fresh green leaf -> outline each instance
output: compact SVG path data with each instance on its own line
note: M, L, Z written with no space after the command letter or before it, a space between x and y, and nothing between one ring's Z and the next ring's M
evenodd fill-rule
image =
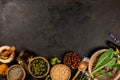
M112 58L111 61L110 61L105 65L108 66L111 70L112 68L116 63L117 58Z
M99 67L103 68L101 66L105 65L106 63L110 61L110 60L113 56L114 52L113 54L114 50L111 48L102 53L98 59L98 60L92 70L94 71L95 70Z
M113 76L113 73L111 71L107 72L105 70L101 69L100 71L99 69L99 73L98 71L96 75L95 73L95 77L99 77L100 75L109 76Z
M103 74L106 76L111 76L111 78L114 74L111 72L107 72Z
M105 74L107 72L105 70L101 69L95 73L94 76L97 77L102 74Z
M45 77L45 80L52 80L49 74Z
M118 58L118 54L115 52L113 55L113 57Z
M96 69L97 70L92 71L92 74L94 74L100 70L101 69L105 67L103 66L108 66L110 68L115 65L116 59L117 58L112 58L109 62L103 65Z
M57 65L55 64L60 64L61 62L61 60L56 57L51 58L51 61L50 62L52 66Z
M120 71L120 65L118 64L117 64L113 67L118 71Z

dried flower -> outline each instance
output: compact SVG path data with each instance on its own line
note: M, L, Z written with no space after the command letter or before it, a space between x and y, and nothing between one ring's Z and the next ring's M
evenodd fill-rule
M117 59L117 64L120 64L120 58Z
M113 68L111 72L115 74L117 71L117 70Z
M114 33L109 33L109 35L115 42L115 43L119 44L120 42L120 38L114 35L112 34Z
M109 71L109 67L107 66L105 66L104 69L107 73Z
M116 53L119 54L120 53L120 49L119 51L118 47L116 47Z

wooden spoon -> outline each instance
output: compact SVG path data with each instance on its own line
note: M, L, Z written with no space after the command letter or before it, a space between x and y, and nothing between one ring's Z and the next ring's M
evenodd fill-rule
M87 68L89 61L89 59L88 58L84 58L80 63L78 67L78 70L75 75L72 79L73 80L75 80L77 76L78 76L81 71L85 71Z

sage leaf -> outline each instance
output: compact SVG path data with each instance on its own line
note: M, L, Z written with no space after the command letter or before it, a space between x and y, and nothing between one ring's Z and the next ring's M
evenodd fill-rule
M112 58L109 62L103 65L96 69L97 70L92 71L92 74L94 74L99 71L99 70L104 68L104 66L109 66L107 67L112 68L114 66L117 59L116 58Z
M112 56L113 58L114 51L111 47L110 49L108 49L104 52L101 54L96 63L92 70L93 70L93 71L99 67L104 65L111 60Z

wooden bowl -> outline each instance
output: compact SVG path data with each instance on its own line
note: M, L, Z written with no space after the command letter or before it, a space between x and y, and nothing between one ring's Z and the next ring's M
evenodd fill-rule
M50 68L50 65L47 59L43 57L35 57L29 62L28 67L29 72L33 77L38 78L42 78L46 76L49 72ZM42 65L46 65L47 69L45 73L41 75L34 75L36 74L32 72L32 68L34 67L31 66L35 60L40 60L36 63L35 64L41 64L39 61L41 60L45 62L46 63ZM34 71L36 67L35 65L34 69ZM39 71L40 69L40 65L39 66Z
M101 54L108 49L102 49L97 51L92 55L92 57L90 59L88 67L88 71L93 78L95 77L92 75L92 69L95 63L100 55ZM119 72L116 74L115 75L113 78L113 79L108 78L104 76L102 76L97 80L118 80L120 73Z
M103 50L99 50L94 53L90 59L88 67L88 70L91 76L93 77L92 73L91 72L93 71L91 71L94 65L94 64L96 61L99 55L103 53L103 52L107 50L108 49L101 49Z
M71 75L71 71L69 67L63 64L56 64L58 65L53 66L50 72L50 77L51 75L52 80L70 80Z
M24 80L26 76L26 73L23 67L19 65L17 65L17 64L12 66L8 69L7 74L7 79L10 80L19 80L17 79L21 80ZM21 78L21 76L22 76L22 77ZM15 77L16 77L16 78L15 79Z

